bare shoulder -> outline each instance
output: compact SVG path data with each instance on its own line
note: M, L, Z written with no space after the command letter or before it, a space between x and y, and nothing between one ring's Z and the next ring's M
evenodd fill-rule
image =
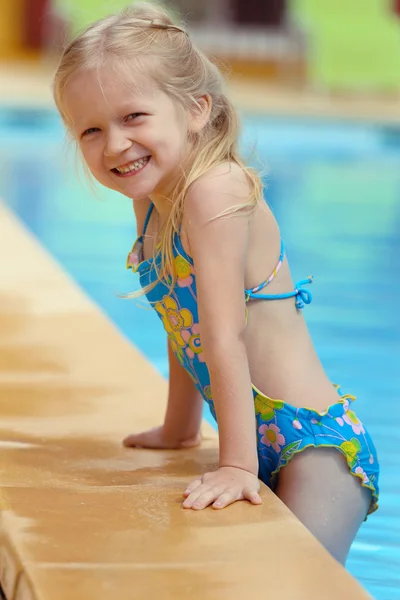
M192 222L200 223L208 221L219 215L224 211L244 203L249 199L251 192L251 186L247 174L237 163L231 162L224 162L213 168L199 178L190 188L185 201L185 220L187 223Z

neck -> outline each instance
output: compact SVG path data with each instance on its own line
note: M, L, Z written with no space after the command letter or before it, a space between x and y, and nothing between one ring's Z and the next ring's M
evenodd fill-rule
M172 207L172 203L170 199L166 196L161 194L154 193L149 196L149 200L153 203L155 209L159 215L160 223L161 228L168 219L171 212Z
M138 232L142 232L143 230L145 219L151 204L154 204L153 215L157 217L157 230L160 231L160 230L168 219L171 211L172 205L169 199L163 196L153 194L147 198L133 199L133 207L135 214Z
M161 229L168 219L172 209L172 203L171 199L173 190L179 183L180 179L182 176L182 168L176 170L174 174L169 176L168 181L163 181L158 188L153 191L146 199L133 200L133 205L138 225L143 223L151 202L152 203L159 216L159 228Z

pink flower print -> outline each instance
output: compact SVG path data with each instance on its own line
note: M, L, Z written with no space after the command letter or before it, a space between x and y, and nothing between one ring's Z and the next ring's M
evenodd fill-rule
M132 268L133 271L136 271L140 263L140 258L142 254L143 247L143 243L140 237L135 242L130 253L128 255L126 263L126 269Z
M268 425L262 424L258 430L261 435L262 433L261 443L269 447L270 445L278 453L280 452L281 448L285 443L285 438L280 432L280 428L274 424Z
M367 475L363 469L361 468L363 467L358 466L355 470L355 472L356 474L361 476L363 481L363 483L369 483L369 479Z
M175 266L177 277L177 283L179 287L189 287L193 283L193 279L192 275L194 271L192 267L188 261L179 255L175 257Z
M137 269L137 268L139 264L139 259L138 255L136 251L132 251L128 254L127 261L127 268L133 267L133 270Z
M299 430L302 429L302 425L298 419L295 419L292 423L292 424L294 428Z
M189 358L192 359L197 355L198 360L203 363L206 361L204 356L199 333L199 324L195 323L190 330L185 330L181 331L181 335L186 344L185 350Z
M344 404L345 411L343 415L343 419L346 423L352 427L353 432L357 435L364 434L365 430L362 424L356 415L353 411L349 409L349 404Z
M341 417L337 417L336 419L335 417L336 422L341 426L344 426L344 422L342 418Z

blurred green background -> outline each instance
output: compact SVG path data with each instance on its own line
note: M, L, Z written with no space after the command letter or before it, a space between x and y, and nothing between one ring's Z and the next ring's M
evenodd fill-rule
M316 90L365 93L398 93L400 86L400 0L268 0L165 0L164 4L180 12L198 44L211 53L226 60L240 73L267 79L299 82ZM118 10L129 3L125 0L1 0L0 39L0 60L40 60L45 56L57 56L66 40L93 20Z

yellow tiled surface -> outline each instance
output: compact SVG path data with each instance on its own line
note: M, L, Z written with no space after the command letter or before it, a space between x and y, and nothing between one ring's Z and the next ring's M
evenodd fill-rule
M337 119L349 119L353 121L371 122L396 125L400 124L400 96L375 96L351 94L345 95L332 95L328 93L318 93L303 87L286 87L260 81L251 81L241 78L233 78L230 86L231 96L235 105L243 109L259 113L266 113L274 115Z
M0 552L0 578L8 600L100 600L114 598L122 600L177 599L190 596L193 600L255 598L263 590L283 600L350 598L356 600L368 597L355 580L330 557L288 510L264 485L262 492L264 503L260 508L241 502L223 511L190 512L180 508L184 484L217 463L216 433L204 423L205 441L201 448L182 452L133 451L122 447L120 441L127 432L159 424L164 407L167 384L123 337L0 203L0 256L8 258L2 266L2 285L0 295Z

